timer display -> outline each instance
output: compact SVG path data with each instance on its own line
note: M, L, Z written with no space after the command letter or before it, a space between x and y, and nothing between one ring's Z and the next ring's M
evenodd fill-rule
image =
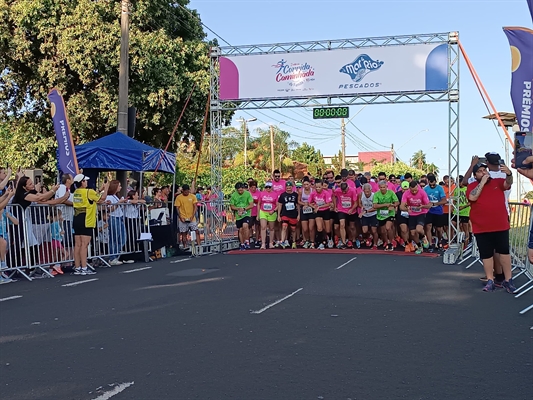
M349 118L349 107L344 106L342 107L336 107L314 108L313 111L313 119L319 119L342 118Z

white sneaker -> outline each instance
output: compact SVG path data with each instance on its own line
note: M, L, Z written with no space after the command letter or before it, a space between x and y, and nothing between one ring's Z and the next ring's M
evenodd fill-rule
M123 264L122 262L117 259L119 258L115 259L114 259L109 262L109 265L114 266L118 266Z
M328 244L327 244L329 249L332 249L334 247L334 243L333 240L330 239L328 242Z
M134 260L123 260L125 261L121 261L126 264L130 264L134 263Z

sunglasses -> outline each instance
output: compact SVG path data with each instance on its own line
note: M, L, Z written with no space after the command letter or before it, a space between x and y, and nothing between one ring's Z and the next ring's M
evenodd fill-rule
M274 178L280 178L280 175L274 175Z

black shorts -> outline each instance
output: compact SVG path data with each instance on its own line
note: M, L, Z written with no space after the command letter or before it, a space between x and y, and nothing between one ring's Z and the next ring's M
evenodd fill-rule
M74 216L73 223L74 235L78 236L90 236L92 237L94 232L94 228L90 227L86 227L85 222L86 217L86 213L81 213L76 216Z
M510 254L509 249L509 230L495 232L483 233L474 234L477 242L477 246L479 250L480 258L483 260L492 258L495 252L501 254L506 255Z
M333 222L334 224L338 225L339 223L338 213L333 211L331 211L330 214L330 218Z
M320 211L320 210L315 214L315 218L321 218L325 221L329 221L331 218L331 214L330 210L326 210Z
M310 220L314 220L316 218L316 214L314 212L305 214L305 213L301 212L303 211L301 209L300 216L300 221L304 221L305 222Z
M251 217L244 217L244 218L236 220L236 227L239 229L241 229L245 223L249 225L250 227Z
M378 220L379 226L380 227L385 226L387 222L391 222L394 223L395 219L395 217L390 217L383 220Z
M252 226L259 225L259 221L257 216L251 216L250 219L250 226Z
M446 226L448 223L448 214L442 214L438 215L438 214L427 213L426 215L425 224L427 225L432 224L432 226L438 228Z
M375 215L368 217L364 217L364 215L361 219L361 224L362 226L373 227L378 227L379 223L376 215Z
M459 222L464 224L468 224L470 221L470 217L468 216L459 216Z
M340 224L340 220L344 219L347 222L355 222L358 217L358 215L356 214L348 214L343 212L339 212L338 211L337 216Z
M400 214L397 214L396 219L396 224L399 226L403 224L408 225L409 223L409 218L404 217Z
M410 230L416 230L416 228L418 225L425 226L426 216L426 214L423 214L415 216L411 216L410 215L408 224Z

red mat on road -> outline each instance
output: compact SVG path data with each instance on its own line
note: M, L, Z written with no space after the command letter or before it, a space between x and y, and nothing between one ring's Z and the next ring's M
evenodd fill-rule
M395 251L391 252L382 250L360 249L326 249L322 250L314 249L305 249L301 248L295 249L278 249L268 249L264 250L256 249L252 249L244 251L236 250L229 251L228 254L234 255L257 254L281 254L285 253L290 254L300 253L309 254L356 254L379 255L408 256L435 258L441 257L438 253L428 253L416 254L413 252Z

